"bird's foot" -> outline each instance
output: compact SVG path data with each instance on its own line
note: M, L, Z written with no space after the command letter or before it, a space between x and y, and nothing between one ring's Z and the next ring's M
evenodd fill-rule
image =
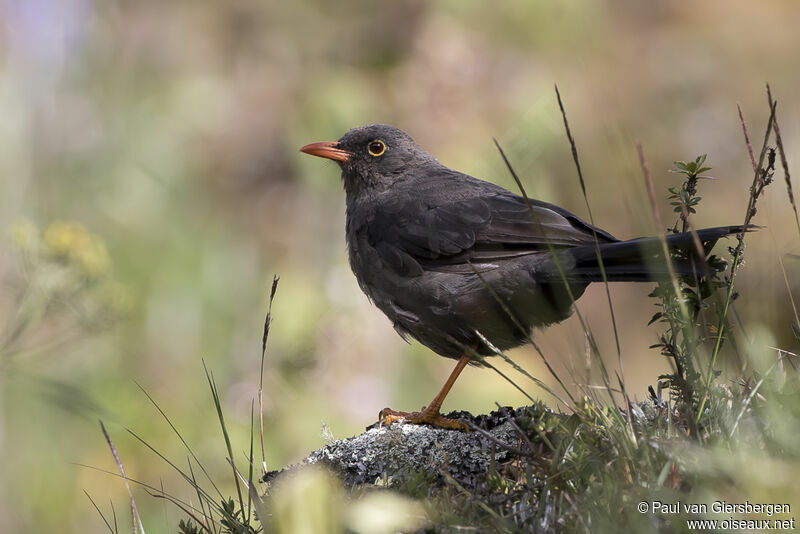
M379 415L379 421L383 424L387 426L395 422L417 424L427 424L441 428L469 432L469 427L463 422L457 419L446 418L440 414L438 409L430 409L424 406L421 411L415 412L408 412L396 411L389 408L383 409Z

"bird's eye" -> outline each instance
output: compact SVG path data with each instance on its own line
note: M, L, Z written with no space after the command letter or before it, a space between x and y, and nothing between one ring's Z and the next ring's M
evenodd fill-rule
M368 150L371 156L381 156L385 152L386 148L385 143L381 140L372 140L368 145Z

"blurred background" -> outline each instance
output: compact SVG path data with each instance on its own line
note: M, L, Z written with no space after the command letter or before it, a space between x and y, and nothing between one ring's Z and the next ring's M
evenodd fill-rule
M323 423L335 438L350 437L374 421L380 408L416 409L431 400L453 365L415 343L407 346L361 292L347 265L344 237L344 197L336 165L297 153L305 143L337 139L350 128L379 121L400 127L447 166L515 189L491 138L499 140L531 195L587 216L552 86L559 84L580 155L596 224L624 239L656 232L634 144L641 141L656 185L664 224L674 223L665 189L681 183L671 164L706 153L715 181L701 181L697 227L742 222L752 173L735 105L740 102L757 149L768 117L765 82L772 86L791 169L800 161L799 3L788 0L759 3L725 0L687 2L618 0L571 3L516 1L497 3L463 1L328 2L0 0L0 458L0 531L104 532L105 527L83 492L87 491L108 514L113 501L125 532L127 497L120 479L76 464L116 471L97 420L105 421L129 476L189 499L192 493L172 470L124 430L128 427L178 464L185 465L187 452L137 385L154 397L228 495L234 490L202 360L214 374L240 463L246 457L251 411L259 383L260 343L272 275L280 274L264 373L265 437L269 469L280 468L324 444ZM781 174L761 202L755 222L767 227L748 236L747 259L738 279L739 343L758 351L779 347L797 352L789 294L778 260L782 258L793 293L800 296L799 263L785 254L800 252L800 242ZM659 325L645 326L655 309L645 284L612 286L628 394L640 400L669 364L650 345L656 342ZM467 369L443 406L483 414L499 404L520 405L527 399L489 370ZM570 382L595 378L579 323L574 318L537 335L545 355ZM619 368L604 290L598 284L579 301L611 370ZM145 524L151 531L172 531L183 513L135 488ZM523 347L510 354L530 372L552 384L537 353ZM518 377L525 390L559 408L545 393Z

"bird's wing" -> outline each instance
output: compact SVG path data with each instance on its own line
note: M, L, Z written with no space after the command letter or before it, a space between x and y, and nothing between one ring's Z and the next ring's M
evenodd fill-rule
M551 246L557 248L594 244L595 232L601 244L617 240L606 232L592 226L562 208L532 199L528 203L521 197L505 191L463 199L452 200L433 204L416 197L396 195L382 204L369 225L368 237L372 245L395 271L412 276L421 273L422 266L428 269L459 270L472 270L473 266L547 250Z

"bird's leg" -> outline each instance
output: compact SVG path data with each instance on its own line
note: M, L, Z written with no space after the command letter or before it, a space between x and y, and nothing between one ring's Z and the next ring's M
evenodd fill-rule
M415 424L428 424L442 428L468 431L467 425L458 420L443 417L440 413L440 409L444 400L458 377L462 371L471 360L470 356L466 353L460 357L454 369L442 388L432 401L419 412L401 412L386 408L381 411L379 415L380 421L384 424L390 424L399 421Z

